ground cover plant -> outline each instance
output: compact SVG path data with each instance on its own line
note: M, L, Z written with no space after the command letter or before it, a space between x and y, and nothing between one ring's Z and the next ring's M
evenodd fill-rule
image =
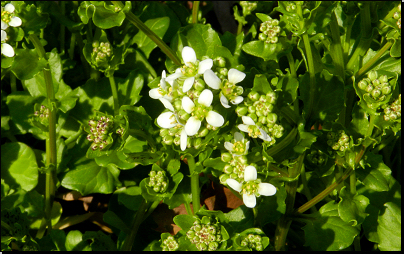
M153 250L401 250L401 2L395 1L267 1L208 2L156 1L1 1L1 250ZM173 214L172 225L157 223L158 211L165 208L165 214ZM79 212L71 199L87 207ZM207 203L207 190L217 202ZM95 199L101 210L89 207Z

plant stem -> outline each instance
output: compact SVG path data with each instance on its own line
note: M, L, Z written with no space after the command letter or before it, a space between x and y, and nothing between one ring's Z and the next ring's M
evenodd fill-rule
M113 97L114 107L114 115L117 116L119 115L119 101L117 89L114 77L114 73L113 71L109 71L107 76L108 76L110 84Z
M12 93L17 91L16 80L16 76L12 73L14 72L10 72L10 83L11 91Z
M308 187L307 178L306 179L305 168L303 164L301 171L301 178L303 186L303 191L307 199L310 200L312 199L312 196ZM315 206L314 206L310 208L311 212L313 213L317 212L317 210Z
M306 53L306 57L310 79L310 92L308 110L306 117L306 120L310 118L313 110L314 101L315 97L316 85L314 65L310 42L307 33L302 34Z
M177 65L181 65L181 62L177 55L173 52L171 48L169 48L165 42L160 38L151 30L137 17L131 12L128 12L124 14L126 14L126 18L132 23L155 43L156 43L159 48ZM124 4L119 1L111 1L114 5L122 9L124 8Z
M287 234L292 221L287 217L293 212L297 188L298 184L298 180L294 181L285 183L285 187L287 195L285 202L286 204L286 210L284 215L279 219L275 233L275 241L274 246L276 251L285 250L285 246ZM297 162L289 169L289 177L294 178L300 174L303 163L304 156L305 152L297 158Z
M56 169L57 165L56 144L56 112L57 110L52 78L49 65L48 63L47 66L43 71L46 86L49 112L49 137L46 142L46 165L48 169L46 173L45 200L45 217L47 221L47 225L48 229L47 234L49 234L52 228L51 223L51 213L53 201L55 195L56 185ZM48 60L44 49L37 36L33 34L29 34L29 38L35 47L37 51L39 56L47 60Z
M198 13L200 1L193 1L192 17L192 23L195 24L197 23L198 19Z
M269 156L273 156L278 153L280 152L286 147L296 138L297 132L297 127L294 127L285 138L274 146L269 149L266 151Z
M288 60L289 66L291 73L292 77L296 78L297 77L296 72L294 59L290 51L288 54L287 52L287 56L286 54Z
M333 42L330 47L331 55L336 68L336 70L339 75L342 79L343 80L345 80L345 72L344 67L345 65L344 60L344 56L340 38L339 26L337 20L335 13L336 12L332 12L331 15L330 29Z
M132 247L134 241L138 230L140 225L143 220L144 215L147 209L148 205L147 201L144 199L143 199L137 212L136 213L134 220L132 224L131 231L129 235L127 235L123 245L121 249L123 251L131 251Z
M195 170L196 167L194 158L193 156L188 154L187 156L186 156L190 172L191 178L191 191L192 195L193 211L194 214L198 212L200 207L199 179L199 175Z
M153 202L150 207L147 211L147 212L143 217L143 221L155 210L160 203L161 200L157 200Z
M388 41L379 51L374 57L370 60L356 73L355 78L357 79L364 73L378 60L393 44L393 42L392 41Z

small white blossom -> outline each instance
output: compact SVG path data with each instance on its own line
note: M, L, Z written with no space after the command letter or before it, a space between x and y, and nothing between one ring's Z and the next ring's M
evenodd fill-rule
M5 43L5 42L7 38L7 33L3 30L1 30L1 54L5 55L7 57L13 57L15 55L13 47L7 43Z
M235 156L239 156L247 154L248 152L250 141L247 141L241 133L237 132L234 133L234 138L235 142L233 143L229 142L225 142L224 145L224 146L229 152Z
M266 132L256 125L252 118L247 116L242 116L242 120L244 124L239 124L238 127L241 131L246 132L252 137L255 138L259 137L265 141L271 141L272 139Z
M164 98L170 101L170 102L173 100L172 95L172 84L166 84L169 82L166 82L166 74L165 70L163 70L162 75L160 82L158 86L160 86L158 88L154 88L149 91L149 96L154 99L157 99Z
M16 27L21 26L22 22L22 20L14 15L15 8L10 2L3 7L1 9L1 29L4 30L8 28L9 26Z
M271 196L275 195L276 191L277 191L275 186L269 183L262 183L260 179L257 180L257 169L253 166L246 166L244 174L244 182L242 183L230 178L226 180L226 184L238 192L243 194L243 201L246 206L253 209L256 205L256 197L259 197L260 195L267 196Z
M190 90L195 81L196 77L202 74L207 70L211 69L213 65L213 59L206 59L202 61L197 60L195 51L191 47L185 46L182 51L182 58L184 62L185 66L181 68L176 69L175 73L168 76L166 80L168 82L172 82L177 79L184 79L183 88L183 92Z
M177 116L172 112L165 112L161 114L160 114L158 118L157 119L157 123L160 127L168 129L172 128L176 126L180 128L181 127L183 128L180 135L180 147L183 152L186 149L188 136L185 130L184 126L179 120Z

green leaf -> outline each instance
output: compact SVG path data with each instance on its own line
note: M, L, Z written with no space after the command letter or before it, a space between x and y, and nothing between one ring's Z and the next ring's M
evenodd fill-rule
M378 221L377 232L379 236L380 241L378 246L381 251L401 251L401 208L395 204L391 202L387 202L384 206L386 211L378 216Z
M26 4L25 2L19 1L13 1L13 5L15 6L15 12L18 13L18 17L20 17L22 22L21 28L24 30L25 34L39 34L41 31L41 29L45 28L49 19L49 14L42 12L41 8L37 8L35 4Z
M338 210L340 218L344 221L351 224L353 226L360 225L365 219L368 214L364 212L366 208L369 204L369 199L362 195L352 195L347 189L345 185L340 192L340 196L341 200L338 205Z
M136 43L139 49L143 52L147 59L148 57L149 59L150 54L154 48L158 47L157 46L147 35L140 31L132 38L131 44ZM162 18L150 19L145 22L146 26L155 33L158 37L163 38L164 35L169 27L170 21L169 17L160 17Z
M142 165L148 165L152 164L156 162L160 159L162 158L163 154L161 151L159 151L155 153L148 152L132 153L125 153L125 154L127 157L126 162L131 163L138 163Z
M365 169L359 167L354 171L356 171L357 179L363 183L367 189L377 191L389 191L389 185L387 180L381 171L386 169L391 170L383 163L383 159L381 155L376 155L372 153L365 154L365 161L369 164L365 165Z
M190 215L178 215L173 218L174 223L178 226L183 230L186 232L193 226L194 221L196 221L196 219L194 216Z
M28 146L23 143L16 142L14 143L7 143L1 146L1 178L12 188L21 188L26 191L30 191L37 185L38 181L38 167L35 155L33 150Z
M115 166L111 165L104 167L98 166L94 160L87 160L86 163L77 164L72 166L70 171L64 176L61 182L61 185L66 188L79 191L83 195L87 195L91 193L101 193L108 194L113 192L120 184L118 177L120 172Z
M83 241L91 241L90 246L92 251L117 251L117 249L116 245L109 235L107 235L101 231L86 231L83 236Z
M138 186L133 186L129 187L126 187L119 189L114 193L119 195L118 196L118 201L121 203L130 210L137 211L143 199L142 195L141 194L141 188Z
M73 230L69 232L66 237L66 241L65 246L67 251L91 251L91 247L89 245L86 241L83 241L83 236L81 232L77 230Z
M277 220L284 214L286 210L286 206L285 202L286 198L286 190L284 186L280 186L282 187L277 188L277 192L274 196L270 197L262 196L259 198L263 201L259 204L258 208L258 212L256 220L259 224L262 227L267 224Z
M277 63L279 58L278 55L283 49L283 45L279 42L274 44L272 43L266 43L262 41L258 40L259 41L252 41L247 43L242 46L242 50L248 54L264 59L266 61L271 60L275 60Z
M225 215L229 222L229 224L234 232L240 232L254 226L254 215L252 209L248 208L245 206L239 206L238 208L234 209L227 213Z
M23 80L31 79L45 68L48 62L43 58L39 58L38 54L36 49L25 49L17 48L15 51L14 61L11 67L12 72L18 79Z
M141 98L142 97L140 94L144 84L144 79L142 74L135 70L131 71L125 79L115 77L115 81L118 88L118 96L120 104L121 105L133 105L137 103Z

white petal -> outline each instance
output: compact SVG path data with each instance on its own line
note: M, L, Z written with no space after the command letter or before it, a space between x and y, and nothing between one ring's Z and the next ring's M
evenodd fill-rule
M197 60L195 51L190 47L186 46L185 46L182 51L182 58L186 66L190 65L187 63L195 63Z
M160 114L158 118L157 119L157 123L160 127L165 128L171 128L177 125L177 122L173 113L171 112L165 112L161 114Z
M234 134L234 138L236 142L244 140L244 136L239 132L235 132Z
M8 12L13 13L15 9L15 7L10 3L9 3L5 5L4 10Z
M2 42L6 40L7 36L7 33L3 30L1 30L1 40Z
M223 107L228 108L232 107L228 104L228 101L226 97L222 94L220 96L220 101Z
M246 152L247 152L249 148L250 142L249 140L246 144L246 148L245 146Z
M224 118L218 113L213 111L209 111L206 117L206 121L211 125L215 127L219 127L223 126L224 122Z
M233 68L228 71L228 78L229 82L235 84L240 82L245 79L246 74Z
M218 89L220 88L221 81L212 70L209 69L205 71L203 75L204 76L204 80L207 85L213 89L217 90Z
M254 208L256 205L256 199L255 195L251 195L243 194L243 201L246 206L246 207L250 208Z
M272 139L265 131L260 128L259 129L261 133L261 135L259 135L260 138L266 141L271 141Z
M166 77L166 71L164 69L162 72L162 79L165 79Z
M276 192L277 191L275 186L269 183L260 183L258 187L258 192L260 195L269 196L273 196Z
M257 171L255 167L253 166L248 166L245 168L244 175L244 181L249 181L253 180L253 181L257 179Z
M180 136L180 147L183 152L186 149L187 145L187 135L185 129L183 129Z
M19 17L13 16L15 17L12 17L10 22L9 23L10 26L15 27L21 26L22 22L22 21Z
M1 22L1 29L4 30L8 28L8 24L2 21Z
M225 142L224 145L224 146L228 151L232 152L233 150L233 144L229 142Z
M201 104L202 104L208 107L211 105L213 98L213 92L208 89L204 89L201 93L198 99L198 103Z
M192 136L196 134L199 130L201 125L201 121L200 120L196 120L193 116L188 119L186 124L185 127L186 134L189 136Z
M242 184L235 180L236 179L230 179L230 178L226 180L227 185L233 189L238 192L241 192L242 188Z
M243 124L239 124L238 127L241 131L245 132L249 132L248 129L248 125Z
M2 54L8 57L13 57L15 53L14 54L14 50L9 44L5 43L2 43L1 46L1 54Z
M202 61L199 64L198 70L198 74L202 74L206 71L212 68L213 64L213 60L211 59L206 59Z
M195 78L196 77L189 77L191 78L187 78L184 82L183 87L183 91L184 93L191 89L193 84L194 84Z
M185 111L189 114L190 114L195 106L194 102L187 96L184 96L182 99L182 106Z
M174 109L174 108L170 102L170 101L164 98L159 98L159 99L163 104L165 107L166 108L172 111L173 113Z
M165 80L165 81L169 82L169 83L182 76L183 76L183 74L179 72L180 73L175 72L177 73L174 73L168 76Z
M255 125L255 123L251 117L247 116L242 116L242 120L244 124L249 125Z
M236 105L242 102L244 98L242 96L238 96L232 101L230 102L235 105Z
M159 92L159 88L154 88L149 91L149 96L154 99L158 99L162 97L162 96Z

